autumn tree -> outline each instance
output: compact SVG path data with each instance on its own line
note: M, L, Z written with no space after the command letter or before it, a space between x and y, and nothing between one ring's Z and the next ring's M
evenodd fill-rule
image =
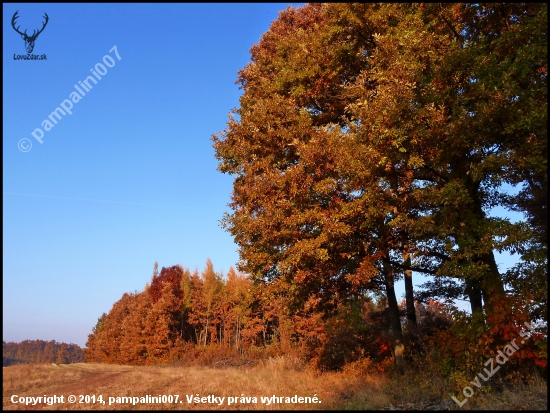
M260 280L269 280L282 276L301 286L295 298L302 304L309 300L327 311L334 310L340 301L349 297L352 290L363 288L377 275L383 279L381 260L390 251L374 242L368 253L364 243L376 239L384 240L391 235L382 225L386 214L385 208L375 208L370 227L359 207L349 209L348 205L355 197L356 189L345 188L345 182L337 169L342 150L331 130L346 122L345 84L359 75L364 55L354 60L361 48L370 45L372 33L347 44L345 33L332 31L327 25L326 7L319 5L309 5L300 9L287 9L252 50L252 63L239 73L239 81L244 88L238 120L231 119L221 139L214 137L214 143L222 171L236 174L232 206L236 211L224 220L240 247L240 268ZM386 273L386 279L393 287L393 273ZM320 299L311 301L312 296L320 293ZM377 233L375 228L382 228L384 235ZM393 294L393 288L386 288L389 295ZM373 190L380 193L381 189L374 185Z
M187 320L194 332L194 343L198 344L203 343L204 339L203 338L205 323L203 316L206 312L206 307L203 300L203 285L197 269L196 268L191 276L189 284L189 299L191 311L187 314Z
M148 292L154 304L161 296L162 290L164 287L164 283L168 283L172 285L177 298L178 299L182 298L181 282L183 274L183 270L181 266L163 267L161 270L160 275L155 275L158 271L156 265L150 287L148 288Z
M396 353L402 352L401 325L393 287L396 279L413 271L456 280L471 302L472 312L493 312L505 295L505 281L496 264L494 250L533 251L528 244L545 240L534 238L533 226L487 215L493 206L506 205L528 212L531 224L544 222L544 213L535 215L532 204L544 205L546 134L546 5L450 5L368 4L310 5L285 10L251 50L251 63L239 73L238 81L244 92L226 130L213 138L220 171L236 175L230 213L223 221L239 246L240 268L262 282L286 277L297 289L296 298L303 304L318 294L317 305L327 313L360 289L385 289L392 320ZM538 284L543 273L540 259L533 265L541 271L522 270L527 283ZM525 185L518 198L507 197L503 187L504 183ZM409 309L412 313L410 286L408 281Z
M202 300L204 304L204 311L202 315L204 320L204 345L207 346L209 335L211 343L212 342L216 341L217 332L216 327L217 322L216 315L216 307L218 295L221 287L221 277L215 271L211 261L208 257L204 270L201 274L202 284Z
M140 365L144 363L148 356L147 347L147 336L146 325L150 311L152 306L152 302L147 290L137 294L132 294L128 309L129 311L122 323L122 328L123 332L120 339L120 362L124 364Z
M84 352L87 361L104 362L103 356L103 352L101 350L99 338L103 331L104 322L107 317L107 313L103 313L98 319L95 326L92 329L92 333L88 335L88 338Z
M161 289L157 300L153 304L144 321L144 333L145 337L144 344L147 353L146 360L148 364L169 362L170 356L170 352L173 347L178 334L179 326L179 317L181 313L181 303L173 283L168 280L163 280L160 285Z
M222 344L236 349L240 349L241 338L241 334L247 309L248 300L246 299L250 286L250 282L243 275L236 272L231 266L225 278L225 285L219 308L222 330Z
M180 338L190 342L194 340L195 336L192 326L190 322L190 318L193 312L193 285L196 284L193 280L193 276L189 269L182 269L182 273L180 286L182 293L181 313Z
M108 363L117 363L122 361L120 346L125 333L124 326L125 319L129 316L134 299L132 294L125 293L113 306L109 313L103 319L98 321L98 327L94 336L87 346L89 348L95 348L93 352L96 359Z

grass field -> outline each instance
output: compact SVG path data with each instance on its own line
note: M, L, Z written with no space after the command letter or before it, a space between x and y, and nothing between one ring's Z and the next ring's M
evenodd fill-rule
M221 410L234 409L266 410L313 409L360 409L377 410L391 407L397 409L419 409L423 408L463 410L476 408L495 409L545 409L547 404L546 384L542 383L495 396L480 394L460 408L447 397L443 398L427 394L417 374L405 375L399 383L391 382L384 375L364 376L342 373L328 373L318 374L303 367L296 361L283 357L266 360L253 365L215 367L151 366L128 366L85 363L65 365L17 365L3 368L3 409L8 410L56 410L60 409L77 410L135 410L168 409L178 410L207 409ZM157 397L161 395L172 396L172 403L152 403L147 395ZM57 403L50 404L44 403L44 396L50 398L58 395ZM298 397L309 397L308 403L300 403ZM205 398L198 403L187 398ZM71 395L77 398L73 404L68 399ZM100 394L104 403L98 400ZM121 399L126 396L135 399ZM93 395L97 399L92 403Z

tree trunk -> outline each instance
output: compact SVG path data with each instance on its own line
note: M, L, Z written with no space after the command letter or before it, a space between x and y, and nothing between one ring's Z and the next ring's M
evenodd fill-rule
M492 251L482 256L482 261L489 266L489 270L487 274L483 279L481 285L481 289L487 315L492 314L495 302L499 299L505 296L504 285L495 260L493 251Z
M475 286L470 289L472 292L476 310L480 307L481 296L483 297L484 305L487 315L492 314L493 302L497 300L505 295L503 281L498 269L492 249L491 251L481 254L474 258L475 261L480 261L487 265L488 269L480 280L475 282ZM487 218L483 210L481 201L479 195L479 184L468 182L467 187L474 202L472 211L476 221L483 223ZM469 235L480 241L486 236L483 230L479 230L477 225L472 225L472 231ZM472 304L472 313L474 313L474 304ZM472 303L472 296L470 296L471 301Z
M465 291L469 298L471 306L471 311L472 315L476 313L483 310L482 295L481 289L479 287L479 282L475 280L465 279L466 287Z
M403 356L404 350L404 346L398 306L395 293L394 282L389 263L384 260L383 264L384 280L386 288L388 303L390 320L394 342L394 350L396 366L400 373L404 373L404 361Z
M265 320L265 311L262 313L263 329L264 343L264 347L267 346L266 340L265 339L265 335L267 327L267 322Z
M417 323L415 310L414 299L414 290L412 278L412 270L404 270L405 286L406 299L407 315L407 321L410 327L415 330ZM410 255L407 253L403 254L404 262L405 266L410 267L411 263Z
M239 326L240 317L237 317L236 333L235 340L235 345L237 350L239 350L239 335L240 331Z

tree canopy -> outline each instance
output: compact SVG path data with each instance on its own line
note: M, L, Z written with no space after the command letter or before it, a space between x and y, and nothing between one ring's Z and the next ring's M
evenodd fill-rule
M220 171L235 175L230 213L222 221L239 246L239 268L261 282L285 279L301 302L315 295L329 312L335 302L366 290L385 288L391 308L393 284L404 272L413 270L436 277L423 296L467 297L474 313L480 311L488 318L508 295L525 295L533 317L541 317L546 308L547 280L547 8L546 4L313 4L284 10L251 51L251 62L239 72L238 81L243 91L238 108L234 109L226 129L212 138ZM504 275L495 262L494 251L518 254L519 264ZM522 212L527 218L518 222L490 213L495 206ZM518 188L518 194L509 195L510 187Z

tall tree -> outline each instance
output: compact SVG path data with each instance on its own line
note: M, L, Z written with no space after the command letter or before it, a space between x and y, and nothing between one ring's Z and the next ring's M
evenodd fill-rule
M151 298L147 291L143 292L131 295L132 299L129 305L129 311L128 315L124 320L122 326L123 333L119 341L121 363L136 365L142 365L148 355L147 350L147 341L146 322L152 306Z
M391 286L400 272L413 270L460 280L471 300L473 313L485 307L490 314L504 295L504 281L495 262L494 250L519 250L533 240L532 230L524 224L487 216L489 209L506 201L520 208L522 199L535 196L539 203L546 161L539 156L546 148L546 59L538 55L546 41L546 6L509 5L371 4L311 5L286 9L251 50L251 63L238 74L244 93L225 131L213 138L220 171L236 175L231 206L233 210L223 221L239 246L239 269L249 272L256 280L269 281L283 277L297 287L295 297L303 304L311 295L322 294L319 306L328 312L341 299L362 288L378 288L384 283L391 306ZM521 199L506 199L502 183L527 183ZM400 343L397 314L393 311L396 345ZM527 165L536 158L540 165Z
M214 271L214 267L209 257L206 262L205 267L201 275L203 287L202 292L203 296L204 310L203 316L205 320L204 325L205 328L204 333L204 344L206 347L209 334L215 341L216 333L216 327L212 325L214 321L215 314L214 309L216 302L217 295L220 289L221 277Z
M159 298L152 306L144 323L145 343L147 354L146 362L150 364L157 363L167 363L170 359L170 352L173 347L178 334L179 321L178 316L180 315L181 303L177 296L177 293L173 283L165 279L160 286L161 288Z

